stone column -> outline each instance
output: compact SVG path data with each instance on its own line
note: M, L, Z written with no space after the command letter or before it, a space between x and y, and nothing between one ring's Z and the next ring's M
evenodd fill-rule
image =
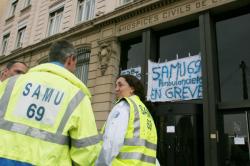
M96 85L94 89L95 92L94 101L96 101L96 104L94 104L96 109L95 116L96 114L98 128L102 127L103 124L106 120L109 113L113 107L115 100L115 84L116 76L117 78L119 72L120 56L120 47L118 41L116 37L110 37L100 40L98 40L98 47L99 45L97 56L98 63L98 67L96 75L97 75L96 81Z

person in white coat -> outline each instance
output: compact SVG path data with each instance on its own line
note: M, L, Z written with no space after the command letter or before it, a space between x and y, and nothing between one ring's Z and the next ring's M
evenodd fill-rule
M130 113L130 107L129 103L125 100L120 100L113 108L108 117L107 121L105 125L105 131L103 135L103 142L102 149L96 162L96 166L105 166L118 165L113 163L112 163L119 155L121 149L124 145L124 142L129 123ZM143 86L139 80L135 78L132 79L137 81L131 81L132 76L119 76L117 80L116 81L116 86L115 91L118 99L120 99L126 97L130 97L134 95L138 96L142 102L145 101L145 97L144 90ZM159 163L155 157L155 165L159 165ZM129 164L124 164L127 165Z

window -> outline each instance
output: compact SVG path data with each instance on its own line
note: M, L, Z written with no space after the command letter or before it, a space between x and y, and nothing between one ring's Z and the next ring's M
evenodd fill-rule
M190 55L195 55L199 54L200 51L199 28L197 27L193 28L187 29L181 29L181 31L175 31L176 28L173 29L173 33L171 29L170 29L167 34L160 35L158 40L159 44L159 57L161 62L167 61L174 60L178 58L184 58Z
M122 70L131 68L140 67L144 64L141 63L144 62L145 56L142 52L143 48L143 45L142 38L140 37L136 38L134 38L134 39L122 42L121 47L122 47L121 64L121 68Z
M11 6L9 14L10 17L14 15L15 13L18 1L19 0L13 0L11 4Z
M216 22L216 30L218 54L219 68L220 87L221 97L221 101L226 102L238 100L245 100L249 99L250 91L250 50L249 45L250 35L249 31L250 27L250 13L247 14Z
M77 22L80 22L89 20L93 18L94 14L94 8L95 0L79 0L78 3L78 7Z
M24 39L25 31L26 30L26 26L21 28L18 30L17 36L16 47L17 48L22 47Z
M121 48L122 52L121 53L120 70L120 74L124 75L129 74L136 76L139 79L143 79L145 75L144 76L145 71L144 73L145 63L144 65L145 59L144 48L144 44L142 40L142 37L137 37L135 38L134 38L124 41L121 42Z
M3 36L2 44L2 48L1 53L3 56L5 54L8 46L8 42L10 34L7 34Z
M75 74L80 80L86 84L87 84L88 76L89 63L90 55L90 49L86 48L78 48L77 51L77 64Z
M128 3L134 1L132 0L119 0L119 4L122 5L124 5Z
M31 4L31 0L24 0L24 8L30 5Z
M53 35L59 32L61 23L62 16L63 14L63 9L65 8L60 8L60 9L51 13L50 13L49 17L49 21L48 36L49 36Z

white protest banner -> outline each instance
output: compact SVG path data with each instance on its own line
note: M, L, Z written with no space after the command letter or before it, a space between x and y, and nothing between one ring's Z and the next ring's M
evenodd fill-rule
M181 100L202 99L202 86L201 63L201 55L196 55L192 56L163 63L155 63L148 60L148 81L147 100L154 102L174 101Z
M132 68L124 70L121 71L121 75L132 75L138 78L139 79L141 79L141 67L140 66L138 67Z

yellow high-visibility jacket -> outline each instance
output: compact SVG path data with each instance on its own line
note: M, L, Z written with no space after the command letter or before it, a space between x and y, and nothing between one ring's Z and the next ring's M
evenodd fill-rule
M112 166L136 166L134 165L143 166L155 166L156 160L157 138L157 134L155 125L152 117L148 110L145 106L141 101L138 96L134 95L127 98L123 98L129 103L130 109L130 113L128 125L123 146L122 146L118 155L112 162Z
M90 100L91 96L89 91L85 85L76 77L70 72L64 68L58 65L50 63L46 63L30 69L28 73L24 75L15 76L3 82L0 86L0 158L4 158L29 163L33 165L52 166L69 166L73 164L86 166L93 165L98 153L100 149L98 132L96 126Z

